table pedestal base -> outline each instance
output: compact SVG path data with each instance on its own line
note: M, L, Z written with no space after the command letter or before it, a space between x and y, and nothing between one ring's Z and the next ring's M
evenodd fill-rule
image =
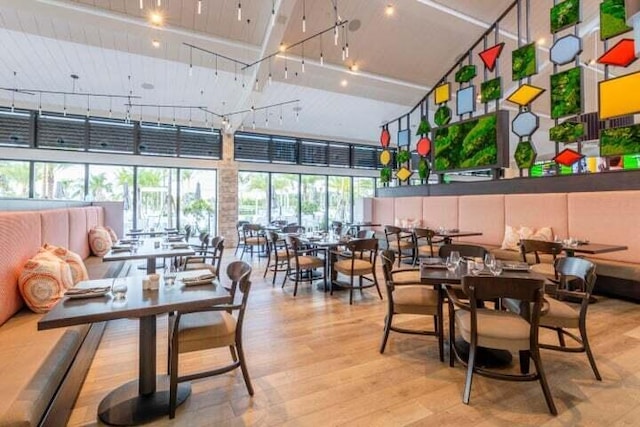
M155 392L146 396L138 394L139 386L138 380L134 380L124 384L111 392L101 401L98 410L99 419L106 424L122 426L128 426L142 424L169 414L169 376L157 376L157 387ZM177 406L181 405L191 393L190 383L179 383L177 391Z
M510 352L505 350L493 349L481 347L478 347L476 357L475 365L479 367L489 368L489 369L505 367L510 365L512 361L512 356ZM470 345L464 339L457 337L454 344L457 354L466 362L468 360Z

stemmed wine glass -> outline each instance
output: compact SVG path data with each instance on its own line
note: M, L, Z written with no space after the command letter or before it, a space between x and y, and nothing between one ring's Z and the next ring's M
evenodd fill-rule
M499 276L502 272L503 269L502 262L497 260L494 260L494 262L489 268L491 273L495 276Z
M496 260L494 255L490 253L486 253L484 257L484 264L487 268L491 269L494 264L495 266Z
M449 256L449 257L454 264L458 267L460 263L461 259L460 253L457 251L452 251Z
M455 272L458 265L453 259L451 255L450 256L446 258L445 264L447 269L450 273L454 273Z

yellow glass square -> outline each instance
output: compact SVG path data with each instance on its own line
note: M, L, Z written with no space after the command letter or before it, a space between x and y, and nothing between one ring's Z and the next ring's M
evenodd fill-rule
M399 180L403 182L407 181L411 176L412 172L405 167L403 167L397 171L396 175Z
M602 120L640 112L640 96L636 95L640 93L640 71L627 75L599 82L599 105L600 119Z
M523 107L528 105L532 102L546 90L535 86L527 84L523 84L514 92L507 98L507 100Z
M445 83L441 85L436 87L434 91L434 98L435 104L439 104L447 102L450 100L450 83Z
M384 149L380 155L380 163L385 166L389 164L391 160L391 155L390 151Z

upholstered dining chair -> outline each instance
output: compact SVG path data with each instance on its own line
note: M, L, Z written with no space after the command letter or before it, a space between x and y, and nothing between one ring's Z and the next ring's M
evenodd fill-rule
M357 233L356 237L359 238L370 239L375 238L375 230L369 230L371 229L367 230L359 230Z
M325 290L327 285L327 272L325 259L318 256L319 249L308 248L303 244L297 236L290 235L288 238L290 249L293 255L290 259L290 270L293 270L294 280L294 292L293 296L296 297L298 286L299 282L306 282L313 283L314 280L323 279ZM322 276L314 276L314 270L322 268Z
M244 245L240 257L241 258L244 256L245 250L249 250L252 258L254 253L254 248L257 248L259 250L266 247L267 241L264 231L263 227L258 224L245 224L243 227Z
M444 242L444 239L438 239L434 236L436 235L435 231L427 228L415 228L414 231L415 240L417 248L414 259L414 266L420 257L434 257L434 245L440 244Z
M185 257L183 267L184 270L196 270L207 269L217 276L218 276L223 253L224 251L224 237L220 236L217 236L211 239L211 243L207 246L209 248L203 251L199 251L196 255Z
M440 362L444 361L444 344L443 299L442 295L443 291L441 286L434 287L426 285L420 283L418 268L404 269L393 271L393 265L395 261L395 253L389 250L380 252L385 280L387 297L387 312L380 351L384 354L390 331L408 334L437 336ZM394 315L405 315L403 314L431 316L434 320L434 331L408 329L395 326L393 322Z
M237 255L238 250L241 248L244 250L244 234L243 229L244 225L249 224L249 221L240 220L236 224L237 238L237 242L236 247L234 252L234 256Z
M289 234L293 233L294 234L304 234L306 230L305 227L297 225L298 224L292 224L285 226L282 230L283 233Z
M267 233L268 241L267 239L268 257L263 277L266 277L268 272L273 272L272 284L275 284L276 277L278 272L285 272L282 285L284 285L290 270L290 259L293 255L292 251L290 251L287 243L286 238L281 238L275 231L270 231Z
M335 271L349 277L349 284L342 282L340 286L349 288L349 303L353 304L353 289L362 289L375 286L381 300L382 296L377 279L376 272L376 263L378 248L378 243L377 239L355 239L350 241L346 245L346 249L343 253L351 254L348 258L344 257L334 263L333 267ZM354 285L354 278L358 277L358 286ZM332 281L330 287L332 296L334 286ZM371 284L364 285L362 280L367 280ZM369 275L373 277L366 277Z
M541 343L540 348L569 352L586 352L591 367L597 380L602 380L589 344L587 329L587 313L591 295L596 279L595 271L596 267L592 262L583 258L568 257L556 259L556 270L559 276L559 285L553 296L545 298L549 305L549 309L540 319L540 327L555 330L558 336L559 346ZM580 301L578 309L560 299L567 298L576 298ZM580 345L576 347L568 347L565 342L565 335ZM566 329L578 329L580 337L576 335Z
M557 280L558 278L554 265L557 257L562 253L563 249L562 243L527 239L521 239L520 243L521 252L524 263L529 263L527 255L530 254L534 254L534 263L531 267L531 270L547 277L553 280ZM546 255L544 254L552 256L550 262L542 262L540 255Z
M414 256L415 244L412 233L403 232L401 228L399 227L389 225L385 225L385 236L387 244L387 249L394 251L397 254L398 268L402 260L408 258L413 261ZM410 254L406 253L410 251Z
M469 301L459 300L457 292L450 292L452 286L446 286L450 311L450 321L460 332L463 338L470 346L468 361L463 360L457 352L454 345L450 344L450 349L459 361L467 366L467 371L462 401L469 405L473 375L477 374L495 379L510 381L539 381L550 413L557 416L557 411L548 385L539 351L538 336L540 317L543 304L544 279L476 276L463 276L462 281L462 289ZM500 372L475 365L478 347L506 350L519 353L521 370L521 374ZM484 301L503 298L514 299L527 306L529 312L526 319L515 313L499 309L492 309L484 305ZM533 360L535 367L535 373L528 372L529 359ZM453 310L454 305L458 310Z
M169 415L171 419L175 417L178 383L222 374L240 367L249 394L253 396L254 392L249 376L243 348L242 333L243 325L251 284L250 279L251 269L250 265L243 261L234 261L227 266L227 274L231 282L230 291L233 303L215 306L191 312L178 312L170 318L169 333L170 337L169 360L170 391L169 396ZM219 348L228 347L231 353L232 363L218 368L179 376L179 355L184 353ZM236 304L233 299L238 288L242 295L240 303ZM232 315L235 310L237 316Z

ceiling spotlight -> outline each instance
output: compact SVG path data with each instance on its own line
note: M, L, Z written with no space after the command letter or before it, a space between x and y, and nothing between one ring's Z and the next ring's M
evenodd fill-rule
M279 46L279 51L281 52L285 52L287 49L286 44L285 46L284 42L280 42L282 43Z
M161 13L157 12L152 12L149 18L152 25L159 26L163 24L163 17Z
M343 87L347 87L348 85L348 81L346 79L342 79L344 80L341 80L340 85Z
M395 12L395 8L393 4L388 4L385 9L385 15L391 17L389 16L393 16Z
M155 48L159 48L160 46L160 41L156 39L153 39L152 42L152 46Z

